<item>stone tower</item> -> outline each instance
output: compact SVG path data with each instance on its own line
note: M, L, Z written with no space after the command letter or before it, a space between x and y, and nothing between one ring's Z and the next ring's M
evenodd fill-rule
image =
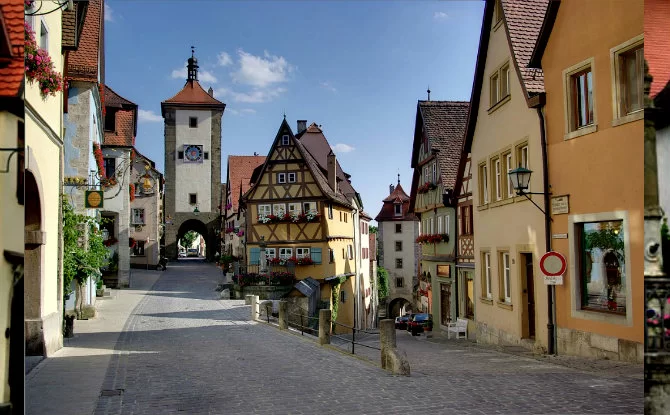
M164 119L165 161L165 215L166 219L165 240L165 255L172 260L178 257L177 241L186 233L192 230L198 232L205 238L207 259L212 260L215 252L219 249L219 232L221 225L221 126L225 104L215 99L212 90L205 91L198 81L198 68L197 61L192 50L192 55L188 60L188 73L185 85L177 94L161 103L162 115Z

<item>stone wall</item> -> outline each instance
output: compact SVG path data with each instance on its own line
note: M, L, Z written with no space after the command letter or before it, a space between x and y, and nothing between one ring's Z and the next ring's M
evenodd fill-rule
M557 353L560 354L582 356L600 359L618 360L622 361L638 363L643 363L644 355L644 344L608 336L604 336L599 334L563 328L558 327L557 330Z

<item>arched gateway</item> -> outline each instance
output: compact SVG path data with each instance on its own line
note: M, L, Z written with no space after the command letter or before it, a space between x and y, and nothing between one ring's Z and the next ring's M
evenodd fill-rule
M205 91L199 83L197 77L197 61L193 54L188 60L188 76L185 86L173 97L161 103L162 115L164 119L165 155L165 212L166 218L165 243L165 255L173 261L178 257L177 240L189 230L195 230L205 238L207 246L207 259L212 260L220 245L219 239L221 224L221 125L225 104L213 98L213 90Z

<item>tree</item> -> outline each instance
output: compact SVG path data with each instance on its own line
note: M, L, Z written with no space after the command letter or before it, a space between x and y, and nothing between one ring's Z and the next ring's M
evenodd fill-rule
M369 232L375 234L379 233L378 232L378 227L374 226L370 226L369 228Z
M193 242L197 239L198 235L199 234L194 231L188 231L180 240L181 245L187 249L188 249L192 246Z
M383 267L379 267L377 272L378 282L378 292L380 300L386 298L389 294L389 275L387 270Z

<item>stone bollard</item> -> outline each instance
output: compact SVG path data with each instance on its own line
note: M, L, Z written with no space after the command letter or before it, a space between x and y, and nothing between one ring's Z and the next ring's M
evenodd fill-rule
M220 299L224 299L229 300L230 298L230 291L229 289L225 289L223 290L222 290L220 295Z
M319 312L319 344L321 345L326 344L330 344L331 313L332 313L330 309L320 309Z
M251 305L252 303L252 301L253 295L246 295L245 298L245 305Z
M279 328L280 330L284 330L288 329L288 302L286 301L280 301L279 304Z
M405 352L396 348L396 340L395 321L391 319L380 320L380 335L381 357L381 362L382 368L396 374L407 376L410 376L410 366Z
M259 318L259 296L252 295L251 298L251 317L252 321L257 321Z

